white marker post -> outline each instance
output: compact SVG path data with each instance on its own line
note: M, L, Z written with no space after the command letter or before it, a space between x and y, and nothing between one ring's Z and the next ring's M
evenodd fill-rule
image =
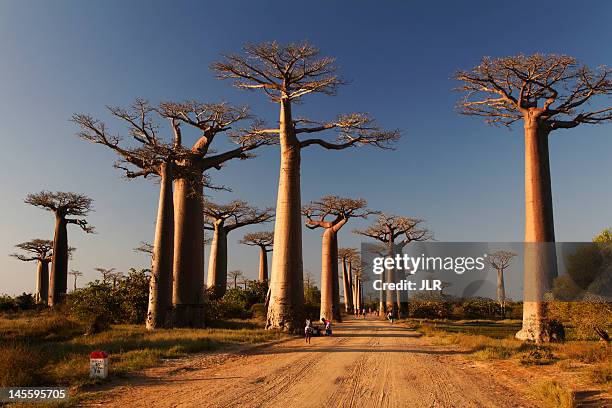
M103 351L95 351L90 354L90 378L107 378L108 374L108 354Z

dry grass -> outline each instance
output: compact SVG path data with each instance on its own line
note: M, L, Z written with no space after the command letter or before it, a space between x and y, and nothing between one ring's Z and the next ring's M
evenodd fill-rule
M96 350L103 350L110 354L110 371L113 376L120 376L142 369L160 364L162 359L177 358L193 353L216 350L236 345L258 343L280 338L282 333L265 330L260 323L239 321L226 322L223 327L200 329L165 329L149 332L143 326L129 325L113 326L111 330L93 335L84 335L83 325L56 314L44 313L37 316L30 315L15 319L0 317L0 379L2 386L35 385L83 385L91 382L88 377L89 369L89 352ZM44 372L44 376L35 374Z
M594 383L599 384L609 385L612 381L612 362L609 361L605 363L596 364L589 368L587 372L589 377Z
M531 391L536 398L541 401L544 406L552 408L572 408L576 407L576 402L574 393L564 387L559 383L555 381L543 381L532 387Z
M30 349L26 346L18 344L9 344L7 345L0 345L0 387L19 386L26 386L36 384L40 381L40 370L42 359L39 353Z

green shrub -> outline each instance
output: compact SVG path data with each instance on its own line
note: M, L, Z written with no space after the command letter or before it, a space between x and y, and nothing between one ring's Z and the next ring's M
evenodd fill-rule
M451 303L440 300L414 300L409 303L409 316L414 318L441 319L448 318L451 314L453 305Z
M479 319L487 319L502 316L502 310L498 302L494 300L485 298L473 298L464 301L462 304L462 314L464 318Z
M84 288L78 289L67 295L67 303L70 313L77 318L92 325L88 331L95 332L102 330L112 323L126 323L139 324L144 323L147 313L148 301L149 279L146 275L144 270L138 271L132 269L127 277L120 279L114 288L110 283L93 282Z

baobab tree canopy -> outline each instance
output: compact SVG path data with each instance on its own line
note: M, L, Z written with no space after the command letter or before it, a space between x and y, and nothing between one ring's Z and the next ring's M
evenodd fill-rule
M37 239L33 239L16 245L14 246L27 253L28 254L16 253L11 254L11 256L23 261L46 260L50 261L52 252L53 244L52 240Z
M364 199L356 199L344 198L336 196L324 196L319 200L313 201L309 204L303 207L302 211L307 220L306 225L311 228L331 228L341 226L350 218L365 218L374 212L366 208L368 202Z
M513 258L517 256L517 254L510 251L499 250L489 254L488 253L487 260L490 265L497 270L505 270L510 264Z
M550 130L575 127L583 123L599 123L612 120L612 107L586 109L597 95L610 95L612 91L612 70L604 66L592 69L579 63L575 58L563 55L547 54L534 54L529 56L519 55L512 57L494 58L484 57L480 65L468 71L457 71L455 78L463 83L458 89L465 92L465 97L459 104L460 113L470 115L483 116L488 123L508 126L528 116L538 120Z
M369 227L363 230L355 230L354 232L371 238L384 243L392 243L401 248L412 241L423 241L433 238L432 232L422 226L424 220L415 218L399 216L382 213L380 213L375 223ZM399 242L395 242L398 238L402 238Z
M84 195L70 192L60 192L42 191L42 192L28 195L25 200L26 203L53 212L62 217L70 216L83 217L87 215L92 209L92 199ZM85 219L79 218L65 219L68 224L76 224L86 232L90 233L94 232L94 227L90 226Z
M271 231L259 231L261 232L248 233L244 235L240 242L242 244L253 246L262 246L269 250L273 245L274 233Z
M205 218L206 229L213 230L216 223L221 226L228 232L247 225L256 224L270 221L274 216L273 208L269 207L262 209L249 205L246 201L235 200L227 204L216 204L210 201L205 201L203 213Z

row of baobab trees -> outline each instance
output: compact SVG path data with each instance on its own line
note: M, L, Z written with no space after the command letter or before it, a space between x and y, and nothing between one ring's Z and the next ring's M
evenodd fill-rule
M204 265L204 189L215 189L206 175L209 170L222 168L229 160L253 158L254 151L262 146L280 145L280 170L275 217L274 238L267 328L297 331L301 327L303 314L302 208L300 189L300 158L303 150L314 145L333 151L366 145L388 149L400 138L399 130L381 130L370 115L359 113L343 114L330 121L319 121L302 117L294 113L295 102L316 93L332 96L345 81L338 75L334 58L319 55L319 50L308 43L283 45L273 42L246 45L242 53L228 55L210 66L220 80L232 80L237 88L258 91L277 106L279 119L276 126L269 128L262 121L252 117L247 108L220 103L188 102L167 102L154 106L139 98L129 109L109 107L110 114L123 121L135 146L108 129L105 123L87 114L75 114L72 119L80 128L79 137L113 150L119 158L115 166L123 170L128 178L156 176L159 180L160 195L155 237L151 285L152 303L149 312L149 328L164 326L168 321L168 311L172 311L172 323L176 326L197 326L203 321ZM465 96L458 105L460 113L482 117L490 124L509 126L522 122L525 130L525 242L555 242L548 142L554 130L612 121L612 108L595 99L612 94L611 70L604 66L592 69L565 55L546 54L520 55L511 57L485 58L474 69L457 71L454 76ZM545 302L537 296L524 304L523 327L516 337L527 340L546 341L550 336ZM525 257L525 287L539 295L549 288L556 272L556 265L550 254ZM333 241L340 218L316 209L307 209L308 227L323 228L324 242ZM397 250L390 242L403 234L385 224L383 216L381 223L385 237L371 230L365 235L388 244L389 252ZM54 250L62 275L67 255L61 228L57 228ZM236 147L219 153L214 150L213 141L223 134L236 143ZM71 208L45 206L54 211L59 224L76 223L86 230L87 226L57 215ZM187 144L184 136L189 131L197 133L195 144ZM170 135L165 137L159 119L167 121ZM336 141L319 136L336 131ZM84 211L76 205L76 216Z

